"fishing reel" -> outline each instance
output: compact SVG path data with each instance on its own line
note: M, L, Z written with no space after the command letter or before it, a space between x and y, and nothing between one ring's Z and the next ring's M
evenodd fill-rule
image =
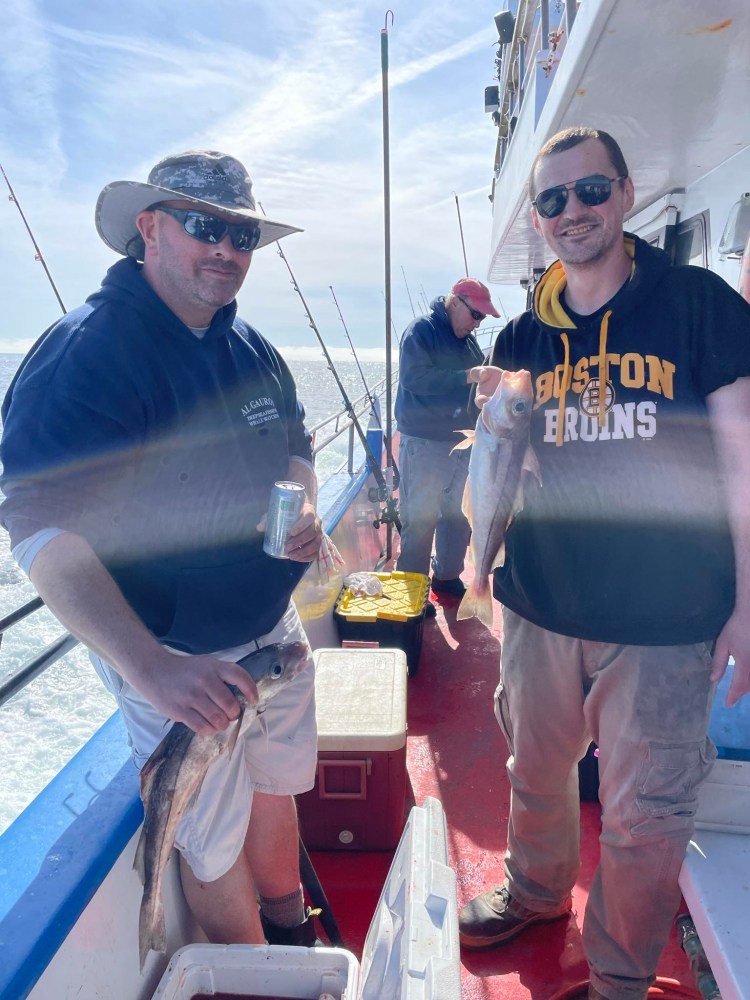
M382 476L381 481L375 486L368 488L368 501L371 503L386 503L391 499L391 491ZM392 490L395 492L398 488L400 483L400 475L398 469L394 467L392 476L393 482Z
M401 524L399 516L397 502L392 496L390 499L384 497L380 502L385 502L385 507L379 513L373 522L374 529L378 529L383 524L393 524L400 533L401 529Z

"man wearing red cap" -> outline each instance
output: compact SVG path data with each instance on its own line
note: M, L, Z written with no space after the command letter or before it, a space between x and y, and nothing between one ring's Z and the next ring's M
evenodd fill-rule
M451 451L461 439L457 432L473 426L479 411L469 402L468 371L485 360L473 333L488 314L499 318L486 286L475 278L465 277L456 282L447 296L440 296L431 303L429 314L416 318L407 328L401 341L399 381L395 410L400 436L401 550L397 569L428 575L432 565L432 588L437 592L461 596L466 589L460 578L471 530L460 508L468 470L469 450ZM434 537L435 553L431 560Z

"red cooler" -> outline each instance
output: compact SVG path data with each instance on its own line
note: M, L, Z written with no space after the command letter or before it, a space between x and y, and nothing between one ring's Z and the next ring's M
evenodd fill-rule
M315 650L318 741L318 764L315 788L297 797L302 839L309 850L389 850L397 845L403 828L406 785L406 710L407 666L405 653L399 649L336 649Z

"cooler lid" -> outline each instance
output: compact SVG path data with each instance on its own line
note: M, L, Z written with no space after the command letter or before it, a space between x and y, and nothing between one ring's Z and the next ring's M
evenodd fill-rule
M364 751L368 752L401 750L406 744L407 663L404 651L396 649L351 649L330 648L316 650L313 655L316 669L315 684L318 750L327 752Z
M448 864L446 821L442 807L438 799L427 797L423 806L411 810L365 941L361 963L361 1000L460 1000L461 995L456 882L455 874Z

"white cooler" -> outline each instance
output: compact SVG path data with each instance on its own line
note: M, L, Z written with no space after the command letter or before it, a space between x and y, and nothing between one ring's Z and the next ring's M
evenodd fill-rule
M447 864L447 833L442 805L435 798L427 798L423 806L412 808L365 941L361 966L351 951L335 948L286 948L278 946L225 945L189 945L178 950L172 958L152 1000L186 1000L218 993L241 998L292 998L298 1000L460 1000L461 994L455 872Z
M725 704L726 694L730 686L734 664L732 660L717 689L707 732L716 745L719 755L707 780L701 785L695 821L695 828L720 832L750 834L750 694L729 710Z

